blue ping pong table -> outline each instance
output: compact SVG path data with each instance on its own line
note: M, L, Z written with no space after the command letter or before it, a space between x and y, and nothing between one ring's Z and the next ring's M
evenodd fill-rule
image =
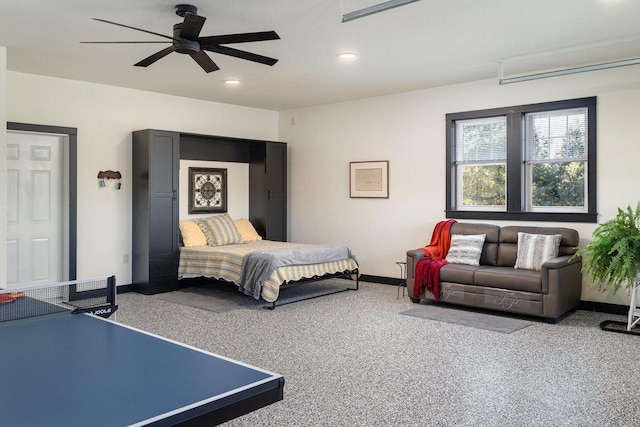
M0 426L159 426L180 425L209 426L221 423L283 399L284 378L279 375L125 326L90 314L63 312L0 323Z

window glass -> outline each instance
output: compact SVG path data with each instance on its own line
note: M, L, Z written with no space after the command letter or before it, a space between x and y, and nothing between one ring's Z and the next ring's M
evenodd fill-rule
M586 189L587 183L585 171L587 167L587 108L578 109L564 110L525 114L525 139L526 143L525 156L526 164L527 210L554 211L559 209L566 210L587 211L587 196Z
M495 117L490 118L456 121L456 162L458 189L458 209L494 209L502 210L506 209L506 117Z

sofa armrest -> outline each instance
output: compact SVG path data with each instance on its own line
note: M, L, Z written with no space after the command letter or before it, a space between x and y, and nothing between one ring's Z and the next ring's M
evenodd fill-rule
M414 277L415 267L419 260L425 258L425 255L423 251L419 249L413 249L415 250L410 250L406 252L407 260L406 258L407 266L407 278L411 277L412 278Z
M546 262L542 265L542 269L556 269L566 267L566 266L582 262L582 256L565 255L565 256L556 257Z
M548 318L556 319L561 315L578 306L581 298L582 282L582 258L578 256L567 255L553 259L543 264L541 269L542 289L544 305L544 316Z
M414 279L415 267L419 260L425 258L425 253L420 249L416 249L407 251L406 256L406 263L407 261L406 270L406 279L407 291L410 297L413 296L414 288Z
M542 286L542 293L547 294L568 286L582 290L582 256L564 255L550 260L542 264L541 272Z

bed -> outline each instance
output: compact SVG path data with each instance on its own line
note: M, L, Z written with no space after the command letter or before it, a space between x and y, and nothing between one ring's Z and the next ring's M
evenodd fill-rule
M199 237L191 241L187 228L193 226L182 221L180 227L184 245L180 247L178 274L180 278L197 278L204 277L233 283L237 285L240 291L257 299L261 298L275 307L283 285L304 280L318 280L333 276L342 276L354 278L356 282L356 287L339 290L358 290L358 264L355 256L347 246L319 245L262 240L246 219L234 220L227 219L225 226L228 230L222 231L217 223L218 240L212 237L213 230L207 229L206 220L199 220L195 222L204 235L204 240ZM217 222L223 221L222 215L215 215ZM233 235L234 229L238 231L239 237ZM193 227L192 232L198 235L198 231ZM227 238L222 235L232 235ZM213 242L220 244L209 244Z

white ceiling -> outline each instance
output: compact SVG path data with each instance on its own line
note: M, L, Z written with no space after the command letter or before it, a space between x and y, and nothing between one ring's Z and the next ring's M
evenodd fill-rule
M280 59L273 67L209 53L221 70L207 74L187 55L173 53L146 68L134 67L134 63L167 46L158 44L79 44L80 41L161 40L155 36L91 20L100 18L172 36L172 25L182 20L173 12L178 0L0 0L0 46L6 46L8 70L107 84L251 107L279 110L343 101L488 78L498 78L498 62L505 61L505 74L524 73L630 58L640 57L640 0L422 0L350 22L341 23L342 14L379 3L383 0L190 0L207 19L200 36L275 30L282 40L232 45L237 48ZM355 62L340 62L335 58L339 51L356 51L360 56ZM223 80L236 77L242 83L235 87L225 86Z

